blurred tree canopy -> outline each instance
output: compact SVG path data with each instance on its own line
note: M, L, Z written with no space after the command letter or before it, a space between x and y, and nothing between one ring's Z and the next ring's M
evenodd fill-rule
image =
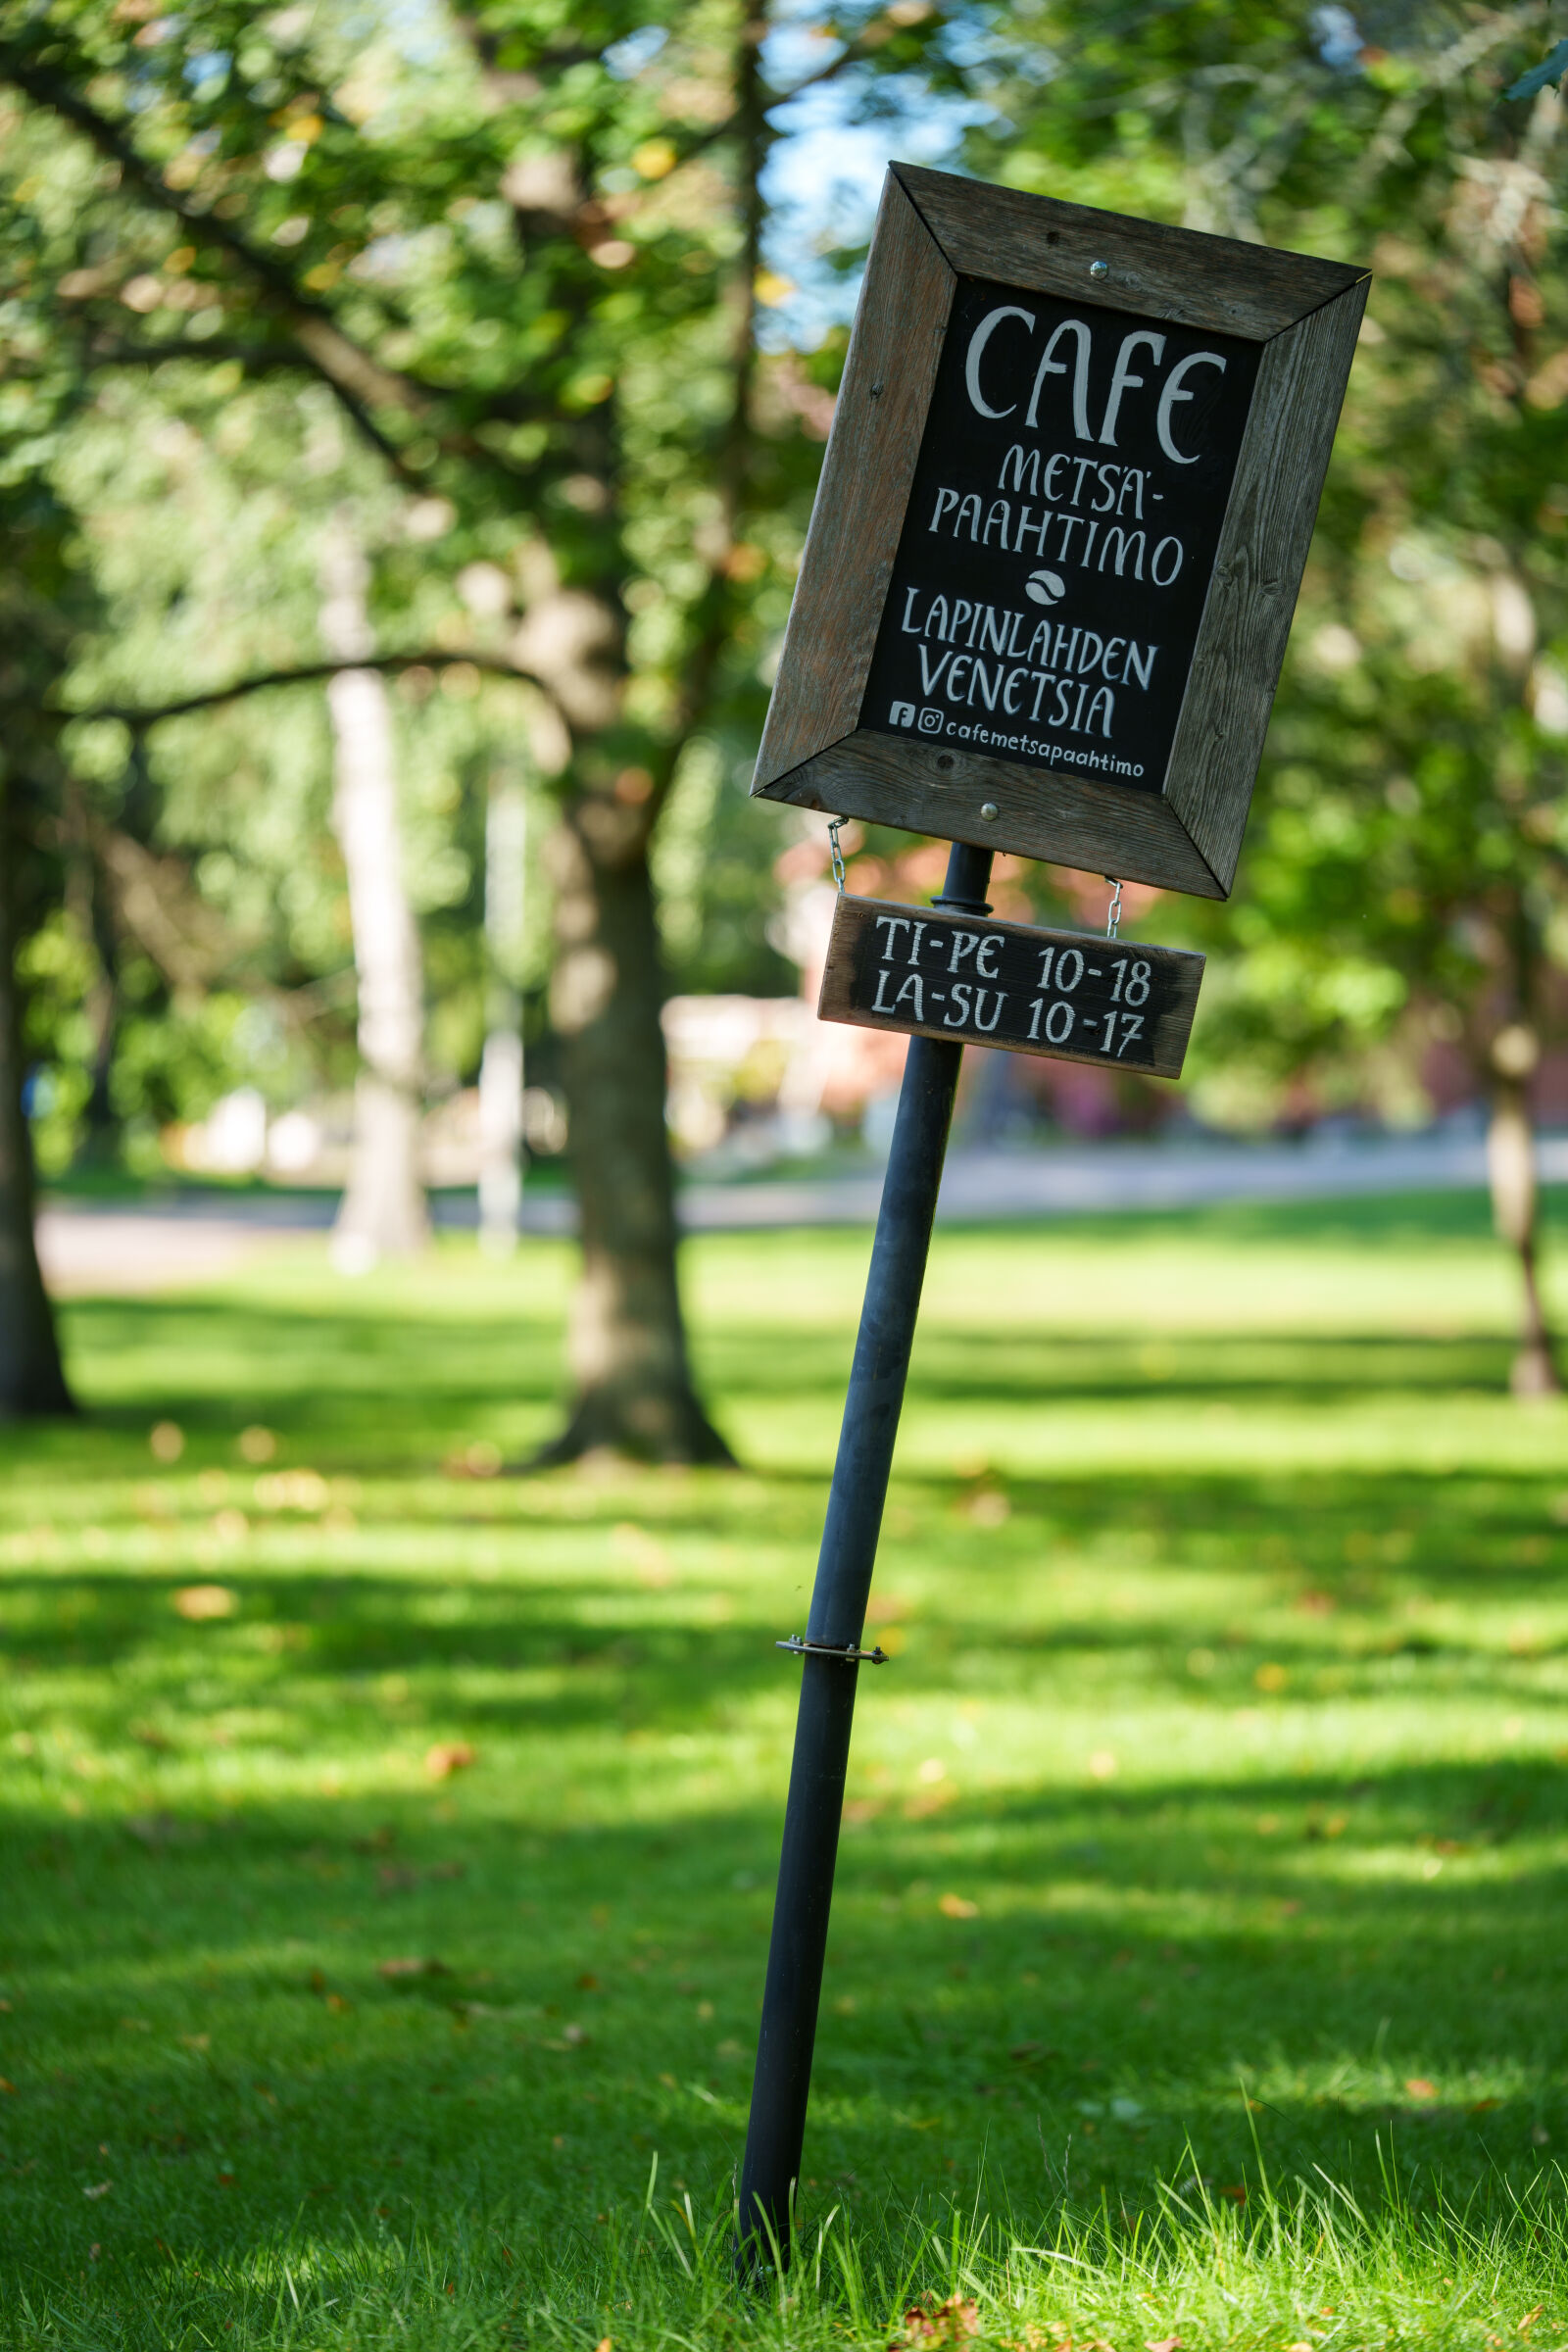
M322 667L314 608L318 545L327 515L349 502L373 562L372 607L383 645L426 654L408 676L413 868L453 1056L473 1057L453 1000L476 1004L473 776L499 740L520 741L555 811L546 859L556 914L550 988L583 1224L585 1274L572 1340L577 1400L562 1450L605 1442L676 1456L723 1453L690 1387L676 1288L651 839L677 782L712 803L687 829L710 840L694 952L748 896L714 795L755 737L813 478L835 355L763 363L756 341L771 89L760 58L766 19L727 5L574 11L504 1L462 16L340 6L159 8L120 4L0 8L0 81L10 93L5 225L11 381L71 415L51 442L23 432L15 463L45 471L75 500L82 561L106 606L102 629L76 650L68 697L100 717L74 733L74 760L101 817L116 939L70 939L115 1010L121 1094L157 1120L215 1046L284 1066L293 1038L346 1052L341 883L325 823L325 744L318 707L298 700L263 726L236 703L147 738L147 713L247 676ZM928 10L896 4L841 35L824 24L816 82L864 59L917 67ZM73 988L66 950L36 956L35 1015L70 1037ZM746 979L780 981L756 923L727 919ZM127 823L144 737L157 807ZM138 1054L128 1004L156 1000L160 1022Z
M51 779L24 796L28 853L57 885L21 917L38 1130L132 1139L246 1073L284 1101L305 1073L352 1069L354 982L319 688L219 700L235 682L326 669L318 614L320 534L347 508L368 555L377 655L393 667L407 859L426 953L431 1061L467 1075L482 1038L484 790L498 755L523 758L548 821L552 944L532 925L530 985L550 989L586 1242L566 1451L602 1442L687 1457L721 1451L685 1368L664 1110L660 911L688 986L786 986L764 933L777 821L742 802L843 352L840 327L791 337L771 160L793 92L838 93L839 120L947 118L969 169L1028 189L1369 263L1377 274L1234 904L1160 909L1159 930L1211 948L1196 1093L1209 1115L1249 1124L1343 1103L1419 1117L1437 1057L1460 1060L1492 1097L1498 1219L1523 1255L1531 1309L1520 1385L1552 1377L1534 1289L1528 1082L1564 1009L1568 712L1562 99L1553 85L1506 97L1551 46L1546 8L991 5L989 0L782 12L493 0L463 15L315 0L270 11L149 0L0 1L3 478L57 514L62 650L28 692L55 711L122 712L54 728ZM822 282L854 263L822 222L797 273ZM133 716L207 694L212 705L153 727ZM1027 884L1042 908L1078 886L1044 873Z
M1547 9L1190 7L997 12L996 31L1031 24L1034 72L996 71L985 91L995 112L967 150L981 175L1224 234L1367 262L1375 275L1234 901L1218 912L1192 909L1191 934L1216 951L1201 1026L1198 1095L1215 1114L1247 1123L1346 1104L1420 1119L1435 1057L1458 1058L1493 1102L1493 1187L1499 1227L1523 1256L1527 1325L1515 1384L1531 1391L1554 1382L1534 1271L1535 1188L1526 1094L1545 1039L1562 1035L1568 981L1568 277L1563 246L1564 101L1548 83L1512 102L1503 93L1549 40Z

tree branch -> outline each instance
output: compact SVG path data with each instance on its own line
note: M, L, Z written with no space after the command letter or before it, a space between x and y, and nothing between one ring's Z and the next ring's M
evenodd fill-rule
M199 364L237 360L249 374L260 374L290 368L315 373L306 357L292 341L256 344L237 337L215 336L196 343L178 337L144 341L114 339L90 329L81 339L81 358L85 367L132 368L149 367L184 360Z
M103 704L84 709L61 709L56 715L70 720L118 720L136 730L276 688L322 682L346 670L361 669L391 675L419 667L440 668L462 662L486 674L543 687L548 692L545 682L514 664L480 654L445 649L368 657L354 662L324 662L270 671L158 706Z
M740 27L736 63L737 103L729 119L742 143L740 202L744 239L737 266L738 312L732 361L732 388L717 468L723 503L725 547L710 568L695 641L683 662L679 721L655 771L655 788L647 805L646 837L650 836L670 794L681 752L712 704L733 620L733 594L727 569L746 506L751 464L756 366L756 279L760 261L764 212L760 180L773 134L766 120L770 102L760 73L760 48L766 29L765 0L758 0Z

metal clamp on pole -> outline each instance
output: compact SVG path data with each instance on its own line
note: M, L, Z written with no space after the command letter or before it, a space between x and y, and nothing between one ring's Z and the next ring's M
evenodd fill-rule
M797 1635L775 1642L775 1647L799 1655L819 1655L847 1662L867 1662L877 1666L890 1661L890 1653L885 1652L878 1643L869 1650L853 1646L841 1646L813 1642Z

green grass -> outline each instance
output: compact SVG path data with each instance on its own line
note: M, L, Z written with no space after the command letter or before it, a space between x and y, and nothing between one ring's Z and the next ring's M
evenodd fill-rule
M901 2313L924 2300L934 2336L1038 2348L1086 2344L1558 2346L1568 2334L1568 1411L1506 1397L1513 1291L1477 1200L1456 1197L945 1234L934 1255L873 1610L893 1666L863 1679L803 2186L800 2256L785 2298L740 2299L726 2262L798 1672L771 1644L802 1626L868 1241L856 1233L712 1237L690 1250L689 1291L704 1381L745 1471L473 1476L552 1428L569 1253L533 1244L501 1272L453 1243L416 1269L344 1285L315 1243L276 1243L241 1276L198 1294L75 1304L66 1320L84 1425L0 1434L1 2341L31 2346L712 2345L915 2341ZM429 1751L463 1743L473 1762L434 1778ZM149 1448L160 1422L183 1434L175 1462ZM192 1587L227 1615L181 1615Z

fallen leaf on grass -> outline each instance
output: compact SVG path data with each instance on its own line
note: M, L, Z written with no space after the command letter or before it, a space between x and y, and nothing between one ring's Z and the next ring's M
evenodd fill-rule
M1427 2078L1416 2077L1406 2080L1404 2086L1407 2093L1412 2099L1420 2101L1435 2099L1438 2095L1437 2085Z
M166 1811L151 1815L140 1815L127 1818L124 1825L127 1833L149 1847L169 1843L178 1835L179 1825L172 1814Z
M938 2306L914 2306L905 2313L903 2336L894 2340L889 2352L899 2352L900 2347L955 2345L980 2332L980 2318L974 2300L953 2295Z
M204 2033L180 2034L179 2039L183 2045L199 2052L206 2052L211 2047L211 2034Z
M106 2180L99 2183L83 2187L82 2194L90 2200L99 2199L110 2192L112 2185L110 2181Z
M1146 2352L1180 2352L1184 2341L1178 2333L1155 2339L1146 2339Z
M503 1456L500 1448L491 1441L481 1439L474 1441L449 1454L443 1462L443 1473L448 1477L489 1479L499 1475L503 1467Z
M1248 2200L1248 2190L1244 2184L1221 2185L1219 2192L1221 2196L1241 2206L1245 2206Z
M179 1589L172 1594L172 1605L181 1618L193 1622L225 1619L235 1614L239 1606L239 1597L232 1589L215 1584L202 1584Z
M0 2076L0 2094L9 2095L17 2095L17 2087L13 2082L6 2078Z
M427 1751L424 1760L424 1769L429 1777L439 1780L451 1777L454 1773L472 1766L476 1760L476 1751L470 1742L459 1740L433 1743Z
M938 1908L944 1916L953 1919L966 1920L978 1917L980 1909L976 1903L952 1891L943 1894L939 1899Z
M950 1781L941 1785L920 1790L906 1800L902 1808L905 1819L914 1821L929 1818L958 1800L959 1792L956 1785Z
M446 1964L433 1957L400 1956L386 1959L376 1964L378 1974L387 1981L431 1976L444 1976L452 1973Z

